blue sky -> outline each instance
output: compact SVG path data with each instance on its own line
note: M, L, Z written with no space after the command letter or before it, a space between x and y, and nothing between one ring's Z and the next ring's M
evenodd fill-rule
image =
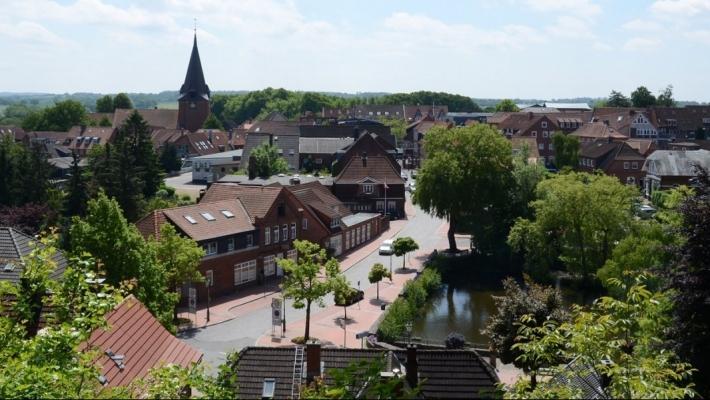
M252 90L271 86L297 90L342 91L347 92L437 90L479 97L557 98L581 96L606 96L613 89L628 93L641 84L655 92L672 83L677 99L710 102L710 0L578 0L380 1L180 0L124 1L104 0L3 0L0 27L0 91L67 92L153 92L178 89L184 77L192 39L193 18L197 18L199 46L207 81L213 90Z

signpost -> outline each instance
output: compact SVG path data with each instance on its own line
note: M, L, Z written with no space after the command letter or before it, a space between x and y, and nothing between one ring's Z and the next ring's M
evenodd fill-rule
M278 324L282 326L282 338L284 335L284 331L282 323L283 322L282 313L283 302L281 298L275 298L272 298L272 302L271 306L272 310L272 336L275 332L275 328Z

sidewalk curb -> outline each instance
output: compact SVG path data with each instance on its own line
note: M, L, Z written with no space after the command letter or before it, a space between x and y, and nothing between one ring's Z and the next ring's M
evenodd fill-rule
M358 259L355 260L350 266L346 268L341 270L341 272L344 272L350 269L372 254L372 252L367 254L366 254ZM396 235L401 231L403 230L406 225L407 224L402 224L401 227L400 226L398 230L392 232L390 238L391 238ZM378 238L379 238L383 237L382 236L381 234ZM378 250L376 248L373 252ZM374 238L373 241L374 243Z

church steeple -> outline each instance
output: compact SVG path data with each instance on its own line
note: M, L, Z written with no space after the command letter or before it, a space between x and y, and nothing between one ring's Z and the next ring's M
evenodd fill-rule
M201 64L195 33L192 51L186 75L185 80L180 90L180 100L196 100L201 97L205 100L209 100L210 92L208 85L206 84Z

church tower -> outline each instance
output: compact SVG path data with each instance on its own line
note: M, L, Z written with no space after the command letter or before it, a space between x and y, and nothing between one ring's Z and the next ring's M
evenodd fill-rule
M180 89L178 119L179 127L193 132L201 128L204 122L210 114L210 91L205 81L202 68L195 34L192 51L184 83Z

